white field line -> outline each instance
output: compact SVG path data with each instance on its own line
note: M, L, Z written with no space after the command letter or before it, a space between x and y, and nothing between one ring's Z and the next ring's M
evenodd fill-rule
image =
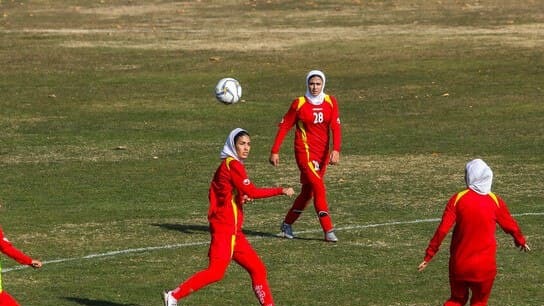
M41 261L44 265L48 264L69 262L72 261L108 257L114 257L119 255L169 249L181 248L194 246L207 245L209 244L209 239L208 241L174 244L159 246L136 248L93 254L80 257L65 258ZM397 221L382 223L348 226L336 228L337 231L353 230L378 227L424 223L440 222L440 218L431 218L429 219L419 219L408 221ZM540 216L544 215L544 212L539 212L535 213L527 213L513 214L514 217L533 216ZM1 270L5 273L30 267L25 265L20 265ZM295 232L298 234L321 232L321 229L315 230L301 231ZM265 237L258 236L260 237L248 237L249 240L254 240Z

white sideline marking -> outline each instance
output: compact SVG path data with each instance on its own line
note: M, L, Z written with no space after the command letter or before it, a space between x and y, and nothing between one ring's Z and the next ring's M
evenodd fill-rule
M205 245L209 244L209 240L202 242L197 242L177 244L173 244L161 246L147 247L129 249L86 255L87 256L48 260L42 261L43 264L61 263L85 259L89 259L107 257L133 253L179 248L193 246ZM382 223L350 226L336 228L336 230L348 230L370 228L386 226L402 225L424 223L437 222L441 220L440 218L433 218L429 219L419 219L408 221L398 221ZM539 212L535 213L527 213L513 214L514 217L531 216L540 216L544 215L544 212ZM24 265L21 265L1 270L4 273L31 267ZM298 231L297 234L321 232L319 228L318 230ZM264 238L262 237L255 237L252 239L248 236L248 240L253 240L256 238Z

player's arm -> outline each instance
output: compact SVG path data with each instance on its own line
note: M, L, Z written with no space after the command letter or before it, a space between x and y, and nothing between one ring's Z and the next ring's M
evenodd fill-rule
M0 237L0 251L21 264L28 265L33 265L34 261L33 259L21 251L16 248L2 235ZM40 265L41 267L41 262Z
M254 185L249 179L246 172L244 167L241 163L237 161L233 161L230 165L230 169L231 173L232 181L236 188L242 195L246 200L264 198L280 195L284 194L284 188L279 187L265 188L259 188Z
M497 214L497 222L504 232L511 235L514 239L515 245L523 251L530 251L530 248L518 224L512 216L505 202L499 197L497 197L499 202L499 208Z
M269 162L274 166L279 166L279 152L282 144L286 136L290 130L294 125L296 121L297 113L297 99L291 105L288 111L283 117L281 121L278 125L278 128L273 145L272 144L271 152L269 158Z
M330 164L337 164L340 160L340 155L342 138L341 123L339 114L339 110L337 100L331 96L332 104L333 105L332 110L332 114L330 126L332 137L332 150L330 156Z
M442 217L441 221L429 243L429 244L425 252L424 260L422 261L418 267L418 271L423 271L427 266L434 256L439 250L441 244L453 225L454 225L456 220L456 214L455 205L456 194L448 202L444 211Z

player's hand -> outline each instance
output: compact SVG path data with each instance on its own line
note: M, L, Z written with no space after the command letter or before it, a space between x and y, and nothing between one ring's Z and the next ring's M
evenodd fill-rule
M424 261L420 263L418 267L418 271L420 272L422 271L428 266L429 262L425 261Z
M42 266L42 262L38 260L32 260L31 267L35 268L36 269L41 268Z
M279 154L275 153L271 153L269 159L270 164L271 164L276 167L279 165Z
M527 243L523 244L525 245L519 245L520 251L528 252L532 250L531 249Z
M244 204L248 202L252 202L254 199L249 197L248 195L243 195L243 197L242 201Z
M330 157L329 164L334 165L338 164L340 159L340 152L333 150L330 155Z
M294 195L295 193L293 188L289 187L290 188L283 188L282 192L285 196L286 195L290 197Z

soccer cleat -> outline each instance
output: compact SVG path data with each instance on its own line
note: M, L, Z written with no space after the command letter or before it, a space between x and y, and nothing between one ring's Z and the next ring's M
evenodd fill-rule
M325 241L330 242L338 242L338 239L335 234L334 230L329 230L329 231L325 233Z
M169 291L165 290L163 293L163 298L164 306L177 306L178 304L177 300L172 296L171 291Z
M293 239L294 237L294 236L291 224L288 224L284 222L282 222L281 227L281 229L283 236L284 237L288 239Z

